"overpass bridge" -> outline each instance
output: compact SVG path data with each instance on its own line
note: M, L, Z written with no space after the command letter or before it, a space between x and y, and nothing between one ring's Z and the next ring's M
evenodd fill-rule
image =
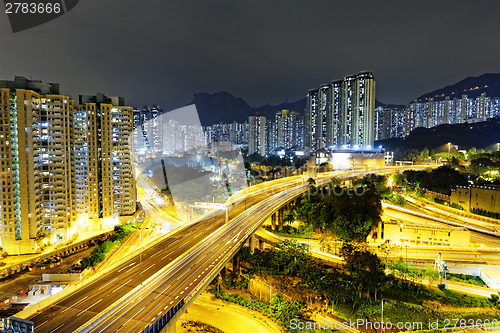
M26 309L20 317L34 321L36 332L64 332L75 331L88 332L129 331L140 332L159 331L162 326L165 333L177 317L188 307L190 303L212 280L244 243L267 218L273 214L279 216L279 209L305 191L307 179L298 176L269 182L250 187L247 194L235 194L228 205L232 207L229 211L230 223L224 225L225 213L205 218L159 240L149 248L143 250L142 260L135 254L123 260L105 272L99 273L79 288L75 288L43 307L36 305ZM394 172L401 168L390 167L382 169L319 174L317 184L323 186L333 176L345 178L360 176L369 173ZM138 279L141 272L145 283Z
M175 332L175 323L178 319L194 300L212 281L240 249L248 239L252 239L255 232L272 215L278 223L282 220L283 208L307 190L308 185L298 185L273 195L250 208L211 234L170 265L160 270L145 283L144 287L135 289L104 311L80 327L77 332L135 331L142 332ZM341 180L362 176L373 171L363 172L355 171L343 176ZM331 175L317 179L317 186L322 189L328 184ZM377 172L393 172L394 168L385 170L377 170Z

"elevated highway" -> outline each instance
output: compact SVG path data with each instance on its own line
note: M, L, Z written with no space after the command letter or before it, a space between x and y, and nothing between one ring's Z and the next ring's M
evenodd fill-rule
M246 241L262 224L270 215L307 190L307 185L298 185L280 192L256 204L230 222L211 234L168 267L164 268L148 281L145 287L136 289L81 327L81 332L130 331L135 331L139 328L145 332L156 331L168 321L164 331L168 330L170 326L175 327L176 320L196 297L217 275ZM356 171L336 175L343 179L360 176L373 171ZM321 186L329 182L331 175L325 175L317 179L317 185ZM376 172L392 172L394 169L383 169ZM169 312L174 307L175 312Z
M51 305L35 313L31 312L26 318L35 322L36 332L65 332L76 331L79 327L84 331L132 331L139 332L153 324L184 302L184 308L209 283L267 217L284 204L305 191L307 185L301 185L308 180L301 177L291 177L251 187L246 194L236 194L228 205L228 212L231 223L224 225L225 213L217 212L212 216L185 227L180 231L157 242L151 247L143 250L142 263L138 255L132 256L85 286ZM353 177L373 172L393 172L396 168L376 170L338 172L318 175L318 184L327 183L331 176ZM145 282L141 285L140 274Z

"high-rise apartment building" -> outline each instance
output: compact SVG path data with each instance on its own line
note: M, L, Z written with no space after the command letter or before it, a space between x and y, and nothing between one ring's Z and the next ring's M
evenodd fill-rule
M133 146L133 107L124 106L124 99L120 97L108 97L102 94L98 94L94 96L80 96L79 104L75 106L75 126L77 141L75 146L79 148L76 152L77 158L76 163L80 165L79 172L84 173L86 167L88 177L83 180L79 179L79 193L87 193L85 197L79 197L78 207L85 210L80 212L95 224L90 228L99 228L110 222L109 218L132 214L136 211L136 191L132 168L131 154Z
M252 154L257 153L263 156L267 155L266 154L266 118L263 116L250 116L248 123L248 155Z
M276 149L281 148L289 149L295 146L303 146L303 141L302 137L303 129L302 131L303 124L302 119L298 113L287 109L283 109L275 114L274 122L269 127L272 132L268 136L271 141L271 148L268 152L272 154Z
M402 137L405 135L406 111L404 106L396 105L386 105L377 107L375 111L375 140L382 140L391 138Z
M59 84L28 80L23 77L16 77L14 81L0 81L0 135L1 191L1 245L6 252L13 254L33 253L37 248L36 242L48 237L51 242L68 239L75 230L74 225L76 218L76 187L73 143L74 139L73 122L73 101L67 96L59 94Z
M152 107L144 106L142 109L134 108L133 113L133 126L135 130L133 135L134 151L141 155L146 154L150 157L156 157L162 153L162 128L161 117L159 117L163 112L158 105L153 105Z
M487 96L485 92L475 97L470 97L466 94L459 96L437 96L414 101L406 106L404 120L404 135L408 135L414 128L421 127L429 128L444 124L455 124L480 122L500 115L500 97L495 97Z
M306 99L306 106L304 118L305 118L305 146L311 149L317 149L321 148L321 126L317 124L323 123L319 109L319 89L311 89L308 93Z
M372 147L374 142L375 104L375 82L372 72L365 71L354 75L347 76L342 80L338 80L309 91L306 99L305 122L305 146L311 149L318 149L326 147Z

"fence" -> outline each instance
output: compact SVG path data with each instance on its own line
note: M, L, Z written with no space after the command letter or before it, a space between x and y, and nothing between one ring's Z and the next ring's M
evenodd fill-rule
M160 332L163 328L184 304L184 299L180 299L182 300L178 303L165 314L161 316L152 324L147 326L141 333L156 333Z

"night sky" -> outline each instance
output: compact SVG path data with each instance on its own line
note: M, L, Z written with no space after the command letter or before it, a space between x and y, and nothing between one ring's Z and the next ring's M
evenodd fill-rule
M368 1L304 0L256 1L182 0L176 1L82 0L75 8L59 18L36 28L13 34L2 8L0 15L0 79L12 80L16 74L45 81L61 83L63 92L77 98L77 94L92 94L98 92L126 97L126 104L137 106L159 104L166 110L182 106L191 101L193 93L227 91L246 100L250 105L276 104L305 97L308 89L362 70L373 70L377 83L377 99L385 103L407 103L422 94L456 82L468 76L500 72L500 1Z

